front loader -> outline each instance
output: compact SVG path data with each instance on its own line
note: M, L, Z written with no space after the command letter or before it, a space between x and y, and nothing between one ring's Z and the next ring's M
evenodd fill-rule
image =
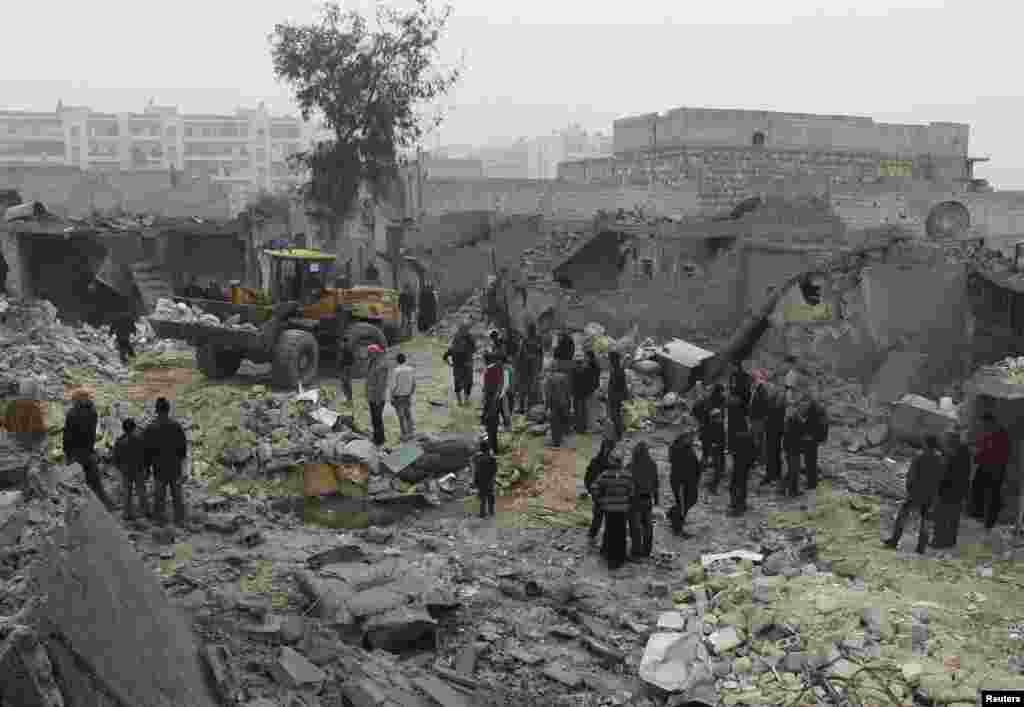
M175 301L194 306L229 322L218 326L200 322L184 322L150 316L150 322L157 336L187 341L195 346L198 367L210 379L222 379L236 374L243 359L272 365L272 379L275 385L289 388L311 383L317 375L323 352L336 357L342 343L350 346L355 356L354 377L365 377L368 357L366 350L371 343L384 346L397 341L400 331L400 316L397 291L388 288L359 286L345 289L327 286L335 256L319 251L293 249L263 251L270 264L270 290L265 292L232 286L230 301L175 297ZM229 324L252 324L257 330L234 328Z

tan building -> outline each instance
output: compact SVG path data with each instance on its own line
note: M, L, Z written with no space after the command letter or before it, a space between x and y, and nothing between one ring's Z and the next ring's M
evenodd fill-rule
M90 108L58 104L54 112L0 111L0 165L64 164L95 172L158 169L173 170L184 177L207 177L226 186L231 194L233 211L240 211L251 196L260 190L280 191L300 182L287 162L289 156L307 147L314 138L315 129L297 117L271 116L262 103L255 109L237 109L233 115L183 114L175 107L153 105L152 101L141 113L101 113Z

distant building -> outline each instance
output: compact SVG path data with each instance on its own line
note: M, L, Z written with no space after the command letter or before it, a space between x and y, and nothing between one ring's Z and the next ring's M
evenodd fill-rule
M0 111L0 165L65 164L99 172L114 170L173 170L185 178L204 176L227 187L231 194L233 211L240 211L248 199L260 190L279 191L299 183L301 179L289 166L287 157L310 146L317 133L315 127L295 117L270 115L262 102L256 109L237 109L234 114L181 114L176 107L154 105L150 102L142 113L101 113L90 108L58 104L55 112Z
M438 157L431 154L423 154L423 164L425 171L425 178L442 179L484 179L484 164L480 159L470 158Z

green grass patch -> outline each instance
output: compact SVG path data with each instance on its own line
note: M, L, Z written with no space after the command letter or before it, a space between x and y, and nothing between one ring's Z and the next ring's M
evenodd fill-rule
M194 368L196 363L194 354L190 351L179 351L163 352L147 351L139 354L131 361L130 368L133 372L141 372L154 369L187 368Z

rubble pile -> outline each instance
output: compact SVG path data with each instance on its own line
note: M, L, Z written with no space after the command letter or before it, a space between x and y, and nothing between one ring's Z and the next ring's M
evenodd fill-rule
M64 399L65 385L75 384L83 374L114 382L126 382L129 371L121 363L111 336L104 331L85 324L78 327L70 327L59 321L55 306L47 300L10 300L0 298L0 381L19 381L31 376L40 381L44 396L52 401Z
M1008 357L1003 360L993 365L992 368L998 371L1006 383L1017 385L1024 384L1024 357Z
M193 324L216 328L222 328L253 333L259 333L259 328L250 323L241 323L241 314L234 314L222 321L217 315L205 312L198 306L184 303L177 303L161 297L158 301L151 319Z

